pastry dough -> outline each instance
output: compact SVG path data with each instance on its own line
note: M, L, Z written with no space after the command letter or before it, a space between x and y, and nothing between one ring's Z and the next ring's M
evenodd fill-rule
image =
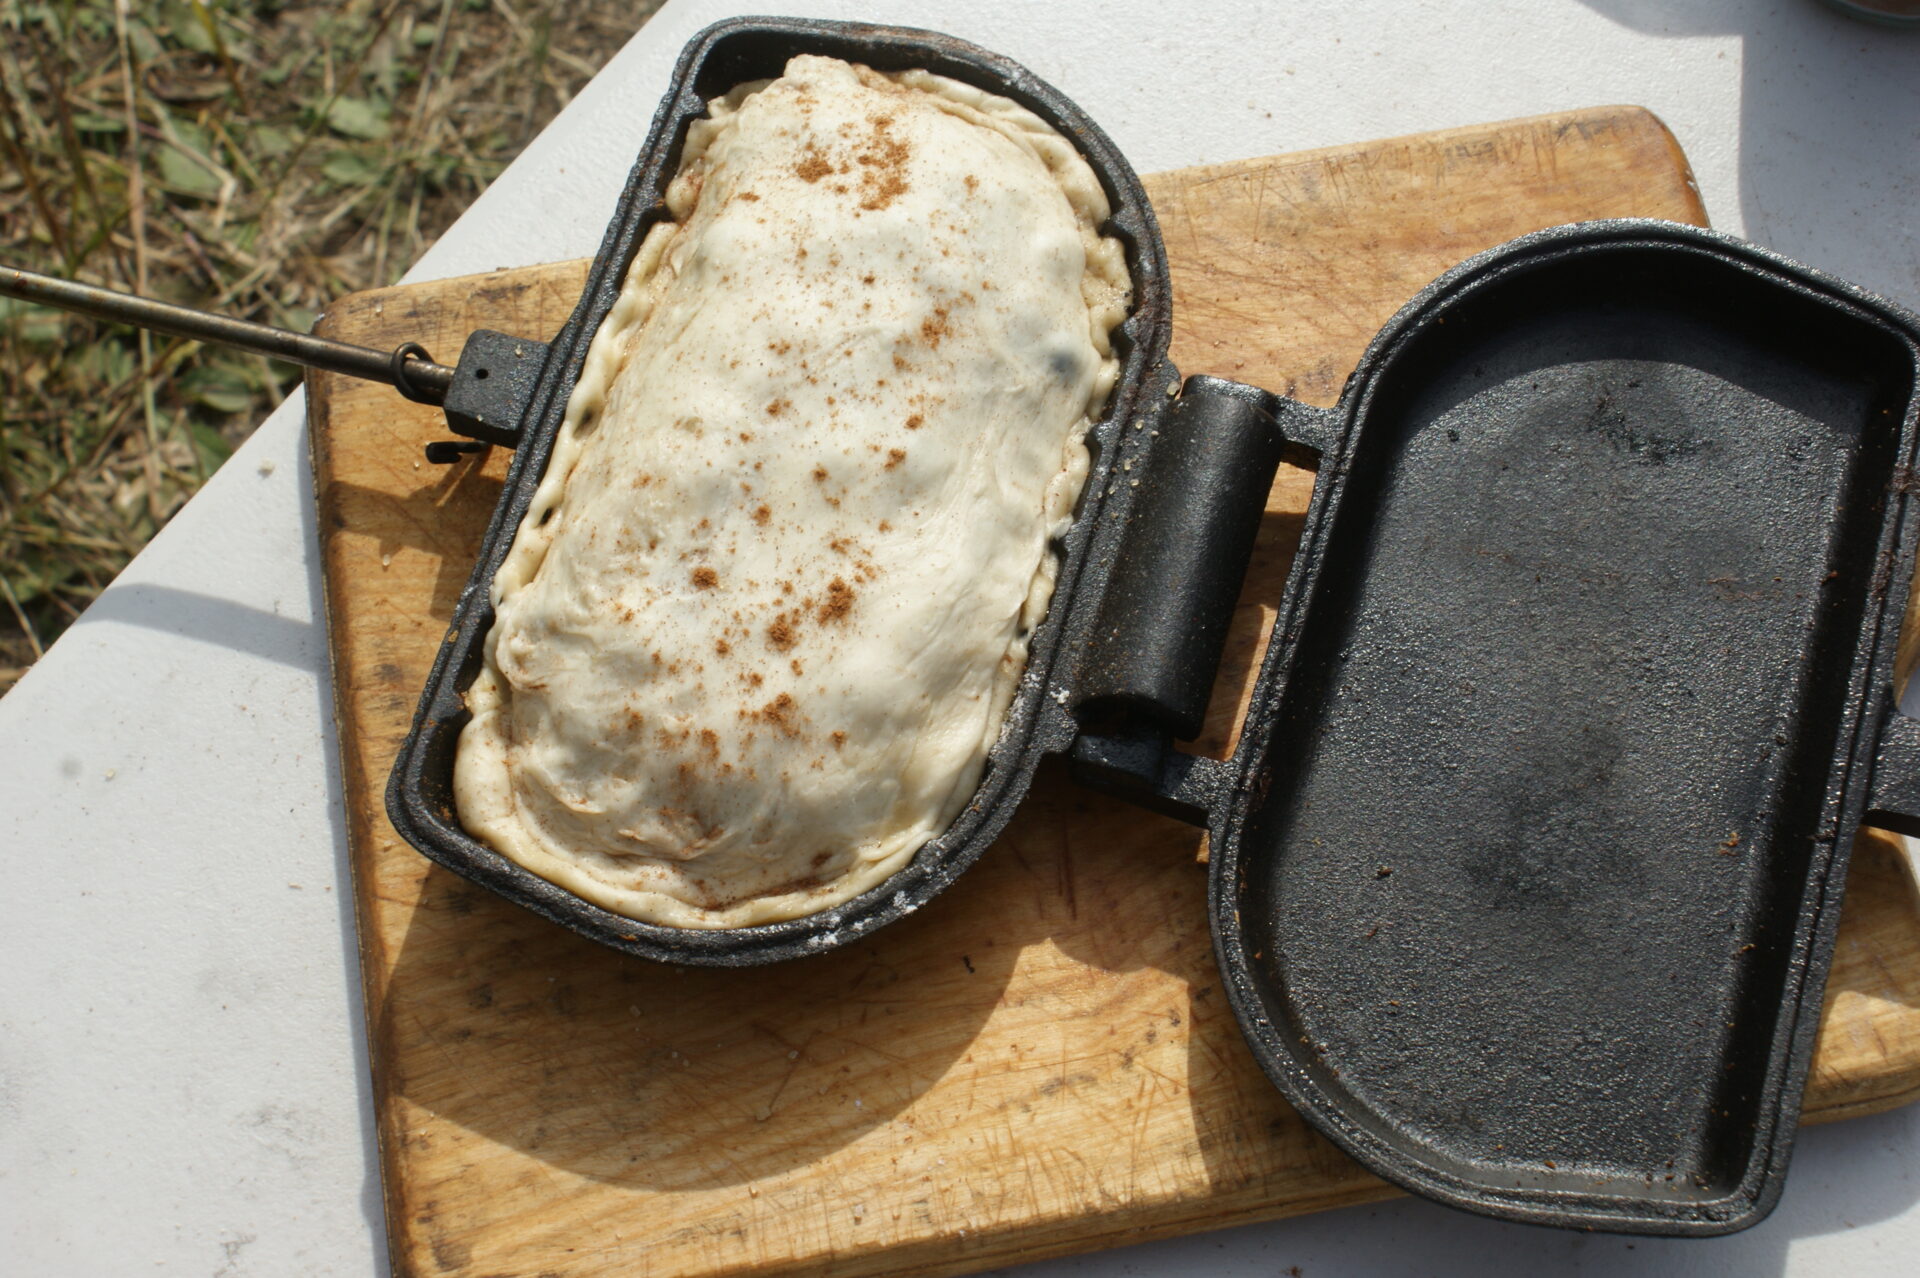
M826 57L796 56L779 79L740 87L691 127L662 222L644 240L613 310L594 338L543 479L492 586L496 614L455 762L456 804L468 831L530 870L605 908L639 920L688 928L748 926L817 913L880 883L950 824L977 786L1053 588L1052 538L1066 526L1088 468L1083 438L1118 373L1108 335L1125 314L1129 283L1119 242L1098 233L1109 207L1094 173L1066 140L1018 104L922 71L886 75Z

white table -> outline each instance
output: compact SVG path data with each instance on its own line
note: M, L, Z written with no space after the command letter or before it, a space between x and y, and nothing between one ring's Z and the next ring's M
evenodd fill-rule
M366 1274L384 1269L384 1247L300 395L292 396L0 706L0 837L9 878L0 911L0 1274ZM1188 11L1161 0L819 3L796 10L941 28L1016 57L1079 101L1142 172L1612 102L1644 103L1665 118L1691 156L1713 223L1920 307L1920 36L1866 28L1800 0L1367 0L1220 4ZM1409 1200L1039 1265L1034 1273L1469 1274L1595 1269L1686 1274L1914 1275L1920 1264L1920 1110L1808 1130L1779 1212L1745 1235L1703 1243L1572 1235L1491 1223ZM673 0L416 266L410 280L591 255L682 43L730 8L708 0Z

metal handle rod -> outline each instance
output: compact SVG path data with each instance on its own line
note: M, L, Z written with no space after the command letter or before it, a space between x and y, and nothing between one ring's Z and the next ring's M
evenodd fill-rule
M235 347L297 364L391 385L409 399L437 406L444 401L455 370L432 361L419 343L407 342L389 353L56 278L0 265L0 294L185 338Z

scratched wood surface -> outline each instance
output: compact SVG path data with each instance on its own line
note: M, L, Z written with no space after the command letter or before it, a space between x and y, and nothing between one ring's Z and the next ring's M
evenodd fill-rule
M504 456L439 468L420 460L436 415L376 387L321 375L311 384L310 419L386 1202L394 1265L401 1274L643 1275L949 1273L1358 1202L1391 1192L1305 1128L1264 1079L1242 1044L1213 969L1196 832L1078 790L1047 768L1002 842L935 904L849 950L771 969L719 972L661 968L598 949L434 868L399 841L382 814L383 781L501 485ZM1458 259L1537 226L1619 214L1703 220L1681 153L1656 119L1634 108L1608 108L1150 177L1177 284L1175 356L1184 372L1219 372L1329 404L1369 336L1411 293ZM1894 841L1868 834L1857 850L1807 1110L1812 1117L1871 1112L1920 1093L1920 898ZM328 314L324 332L382 347L413 338L448 356L474 326L549 336L573 304L585 264L569 263L352 296ZM1298 531L1311 477L1288 471L1277 482L1207 733L1213 750L1228 742Z

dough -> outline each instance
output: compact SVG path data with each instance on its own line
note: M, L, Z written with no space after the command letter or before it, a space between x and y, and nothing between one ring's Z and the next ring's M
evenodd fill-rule
M1109 208L1094 174L1068 142L1018 104L921 71L886 75L825 57L799 56L777 80L739 87L693 126L667 200L673 220L653 228L592 345L544 478L492 587L496 616L457 751L455 797L467 831L535 873L625 917L683 928L742 927L831 908L884 880L951 823L975 789L1025 665L1027 636L1045 612L1056 566L1048 541L1065 527L1088 468L1083 435L1107 398L1118 369L1108 338L1130 300L1121 245L1098 234Z

